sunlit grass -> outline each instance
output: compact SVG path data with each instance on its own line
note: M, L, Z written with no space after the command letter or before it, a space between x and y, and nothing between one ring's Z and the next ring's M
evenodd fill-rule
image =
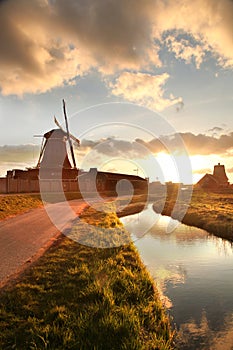
M23 213L31 209L36 208L42 206L42 202L40 198L40 195L11 195L7 196L0 196L0 220L2 220L8 217Z
M133 349L137 350L172 349L172 333L168 318L160 302L158 293L154 286L153 282L132 243L117 248L103 249L93 248L76 243L66 237L62 237L57 243L14 284L1 291L0 316L0 326L2 331L0 335L0 348L5 349L63 349L77 349L81 350L100 349L106 350ZM123 230L122 225L114 213L107 213L97 212L92 209L88 209L79 217L93 226L113 229L117 228Z
M204 229L211 233L223 238L233 241L233 193L224 193L205 192L201 190L195 189L193 193L191 201L187 208L187 203L181 201L177 203L175 193L167 196L164 208L161 209L161 204L163 200L158 199L154 205L155 211L159 212L161 211L163 215L171 216L176 219L180 219L180 213L187 212L182 219L182 223Z

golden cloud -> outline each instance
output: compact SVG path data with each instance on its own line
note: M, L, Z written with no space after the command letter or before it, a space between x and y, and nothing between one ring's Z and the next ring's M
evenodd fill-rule
M163 35L172 31L186 33L198 42L193 46L188 39L179 42L176 35L170 35L170 41L165 42L178 59L182 59L189 64L193 58L197 67L201 65L207 51L212 53L223 67L233 66L233 43L232 39L233 25L233 2L229 0L179 0L175 1L151 0L122 0L114 1L100 0L96 1L92 0L81 1L77 0L36 0L32 1L24 0L7 0L0 3L0 20L1 24L0 41L0 87L2 95L46 92L55 87L71 83L76 76L82 76L94 68L105 75L119 74L118 83L113 90L115 94L119 94L125 97L133 97L139 102L145 93L150 104L154 107L153 98L149 94L148 89L151 84L156 84L154 77L148 78L136 74L143 70L156 67L161 67L162 63L160 53ZM172 104L171 99L164 99L159 88L155 93L155 105L162 109ZM131 81L128 85L130 92L126 93L123 88L125 70L136 71L135 75L131 74ZM135 79L150 80L144 90L138 91L132 86Z
M183 150L181 149L182 145L181 139L190 155L223 155L228 156L230 151L233 147L233 132L218 137L210 136L204 134L200 134L196 135L192 133L178 133L171 135L163 135L157 138L152 139L149 141L145 141L141 139L136 139L133 141L129 141L111 138L98 140L94 141L90 140L82 140L80 151L87 151L91 149L96 149L97 152L107 155L112 155L139 158L143 158L149 155L150 153L157 154L162 152L167 153L175 153ZM210 169L204 169L205 172Z
M124 72L119 76L114 84L109 84L112 89L112 94L117 96L121 96L125 99L135 103L144 105L152 109L161 110L165 109L165 108L182 102L182 98L176 98L171 95L170 98L165 98L164 95L165 92L163 87L170 76L166 73L158 75L153 75L140 73L136 73Z

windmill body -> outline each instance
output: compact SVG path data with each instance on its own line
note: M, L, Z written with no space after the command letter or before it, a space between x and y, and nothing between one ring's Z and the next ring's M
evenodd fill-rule
M71 164L69 160L66 148L66 133L59 129L53 129L45 134L44 136L45 140L45 145L44 150L42 155L42 159L40 163L40 166L48 168L55 168L59 167L67 169L72 169Z
M63 180L76 179L79 173L78 169L76 167L76 162L74 154L73 145L74 141L77 145L81 144L79 140L69 132L68 119L66 113L65 102L63 99L63 106L65 121L66 129L64 130L57 120L58 119L54 118L55 123L58 127L57 129L53 129L47 132L43 136L42 143L39 158L36 167L32 168L28 168L27 170L15 169L7 172L7 177L9 178L30 180L31 179L61 179ZM70 162L67 150L67 145L70 151L72 162Z
M54 129L44 134L44 141L38 164L40 171L40 178L56 178L61 177L62 173L62 178L71 179L76 178L78 174L76 167L72 167L68 156L66 144L67 138L67 133L60 129Z
M54 118L55 124L60 128L51 130L44 134L44 138L42 144L39 160L37 166L40 170L39 174L40 178L50 178L75 179L78 175L78 170L76 167L76 162L73 147L72 140L79 144L79 140L72 135L71 135L69 131L68 122L65 105L65 101L63 99L63 108L66 126L66 130L63 129L55 117ZM72 158L73 168L71 164L67 152L66 141L68 142Z

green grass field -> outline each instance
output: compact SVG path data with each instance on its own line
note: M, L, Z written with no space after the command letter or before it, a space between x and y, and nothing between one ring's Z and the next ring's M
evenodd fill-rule
M168 317L161 304L158 293L149 275L132 243L116 248L100 249L78 244L63 235L39 260L26 270L23 276L0 291L0 348L5 350L10 349L42 349L115 350L135 350L172 349L173 343L173 334ZM116 215L110 211L106 213L96 212L91 209L86 209L80 218L86 223L93 226L93 230L101 228L108 229L110 238L121 235L128 235Z

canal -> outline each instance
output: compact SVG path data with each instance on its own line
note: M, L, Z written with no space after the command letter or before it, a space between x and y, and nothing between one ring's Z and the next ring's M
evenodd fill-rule
M146 266L155 280L163 301L172 319L173 325L177 330L177 349L184 350L233 350L233 248L231 243L215 236L209 235L206 231L180 224L169 217L159 215L153 211L151 203L147 208L138 214L127 216L121 219L125 227L131 232L132 238ZM172 225L177 226L174 231L170 229Z

